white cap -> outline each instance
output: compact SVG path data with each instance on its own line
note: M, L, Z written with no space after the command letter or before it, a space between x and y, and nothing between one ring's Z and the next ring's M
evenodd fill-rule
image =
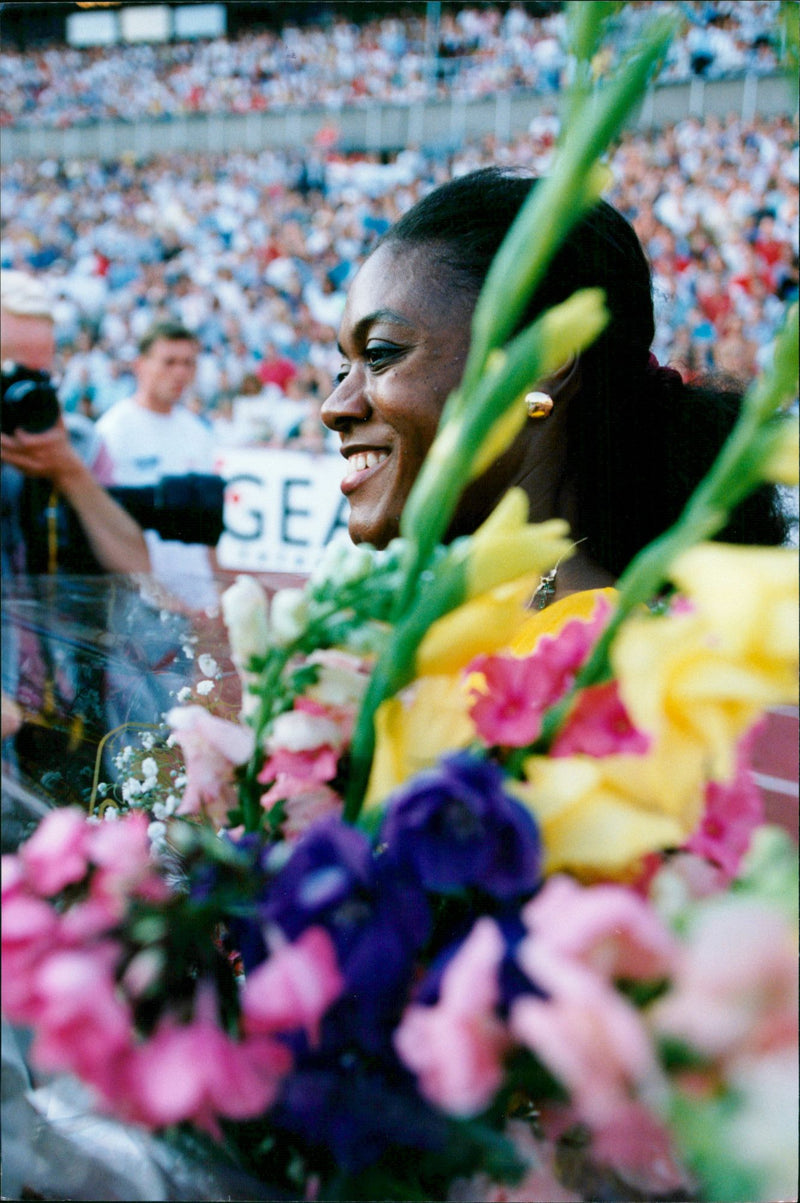
M38 279L22 271L7 269L1 269L0 274L0 307L7 312L15 315L47 318L53 321L53 299L46 285Z

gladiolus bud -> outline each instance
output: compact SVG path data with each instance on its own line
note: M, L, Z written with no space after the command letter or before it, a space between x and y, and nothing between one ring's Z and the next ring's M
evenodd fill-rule
M239 664L246 666L252 659L265 656L269 645L268 601L265 592L253 577L240 575L232 586L226 590L222 596L223 617L228 631L233 657Z
M543 355L540 375L545 376L556 370L572 355L578 354L586 347L592 344L607 324L610 317L605 306L604 291L598 288L585 288L577 291L564 302L547 311L542 317Z

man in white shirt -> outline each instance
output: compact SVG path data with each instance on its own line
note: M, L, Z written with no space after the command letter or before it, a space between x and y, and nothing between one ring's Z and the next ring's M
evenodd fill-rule
M134 366L137 386L133 395L115 403L97 422L97 428L113 461L115 484L135 486L156 484L163 476L212 472L214 464L214 441L211 429L180 402L196 375L198 344L193 334L180 324L164 322L154 327L140 340L138 358Z
M183 476L190 473L214 473L215 441L213 430L181 402L195 377L199 346L194 334L177 322L161 322L150 329L139 342L139 355L134 365L137 387L131 396L115 403L96 423L112 462L114 484L125 486L149 486L158 484L165 476ZM147 530L145 536L154 573L177 597L200 606L212 603L216 596L210 580L214 564L213 551L204 545L160 539L153 531Z

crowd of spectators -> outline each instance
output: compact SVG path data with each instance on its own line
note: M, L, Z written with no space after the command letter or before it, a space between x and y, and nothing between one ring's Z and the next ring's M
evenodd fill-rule
M58 375L63 406L97 417L134 388L132 368L139 336L156 320L176 319L196 333L201 348L192 404L228 444L259 442L324 449L324 436L315 415L339 366L335 337L348 283L377 236L428 188L457 173L491 162L520 164L538 173L546 172L557 131L557 117L537 117L526 134L508 145L489 137L444 156L410 149L392 157L316 153L311 164L300 151L167 156L143 161L14 162L0 174L1 264L42 274L57 297ZM607 197L633 221L653 265L658 326L655 353L689 375L712 371L747 380L767 362L778 323L798 284L798 132L795 118L743 121L733 114L726 121L688 119L657 133L626 133L609 155L614 180Z
M530 14L523 4L444 7L436 30L426 22L426 5L420 5L358 24L332 17L329 26L290 24L279 31L252 31L238 38L78 49L55 45L24 52L6 48L0 54L0 119L4 124L69 127L102 119L166 118L191 113L250 112L319 105L335 111L342 106L383 101L407 103L454 96L469 99L519 88L555 94L569 69L563 8L542 16ZM685 19L683 32L673 43L660 78L680 81L695 75L710 79L738 73L774 71L780 38L779 0L682 0L674 5ZM617 16L617 50L621 53L634 41L644 20L652 15L653 2L642 0L624 5ZM614 66L605 60L597 69Z

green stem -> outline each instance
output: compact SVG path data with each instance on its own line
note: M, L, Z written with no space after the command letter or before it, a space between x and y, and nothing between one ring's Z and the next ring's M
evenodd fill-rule
M255 743L253 754L246 768L241 792L243 821L246 832L259 831L261 824L262 813L257 777L261 767L262 757L262 738L267 725L273 715L274 701L287 657L273 648L260 678L258 689L259 702L254 721Z

